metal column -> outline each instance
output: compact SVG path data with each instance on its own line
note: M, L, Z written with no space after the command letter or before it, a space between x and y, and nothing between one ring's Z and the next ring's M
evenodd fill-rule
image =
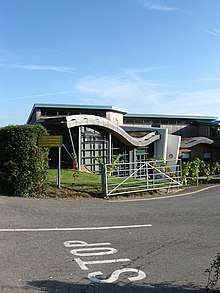
M112 162L112 136L110 132L109 133L109 142L108 146L109 150L109 160L108 158L109 162L107 163L111 164Z
M81 149L82 143L82 131L81 126L79 126L78 133L78 169L80 172L81 166L81 151L82 147Z

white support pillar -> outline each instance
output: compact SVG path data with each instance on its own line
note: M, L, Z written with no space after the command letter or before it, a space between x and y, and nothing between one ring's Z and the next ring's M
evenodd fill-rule
M82 149L81 151L82 147L81 149L82 143L82 131L81 126L79 126L78 133L78 169L80 172L81 166L81 153Z
M109 164L113 163L112 162L112 136L110 132L109 133L109 142L108 146L109 150Z
M68 128L70 139L73 152L73 156L76 160L77 155L76 157L76 153L73 141L71 130L72 129Z

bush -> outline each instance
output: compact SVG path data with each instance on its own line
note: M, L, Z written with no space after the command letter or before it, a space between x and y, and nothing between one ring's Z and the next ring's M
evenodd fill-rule
M206 181L206 183L209 183L212 178L212 175L215 175L218 170L219 170L220 166L219 162L214 162L210 164L205 163L205 161L201 160L198 158L192 161L184 162L183 161L182 179L185 185L187 185L188 182L187 181L188 178L191 178L191 183L199 185L198 184L199 177L204 177Z
M26 196L41 195L45 190L45 186L48 163L48 148L37 147L37 140L40 135L46 135L47 133L46 129L42 126L38 125L18 125L16 126L7 126L0 129L0 184L1 188L6 189L11 195L22 196Z
M220 253L218 253L215 258L210 265L210 266L206 271L208 274L208 280L206 288L212 290L217 290L218 282L220 278ZM220 292L220 288L218 286L219 290L217 291L214 292Z

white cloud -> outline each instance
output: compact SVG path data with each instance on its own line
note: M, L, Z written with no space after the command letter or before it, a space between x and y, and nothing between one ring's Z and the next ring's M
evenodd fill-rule
M220 34L220 29L216 29L218 28L214 29L215 32L219 34Z
M57 95L63 95L72 94L76 91L59 91L55 92L51 92L35 94L22 96L14 97L0 97L0 101L3 102L1 101L6 101L19 100L28 99L37 98L48 97L52 96L53 97Z
M154 0L140 0L140 1L143 5L146 8L151 10L164 11L170 12L171 11L177 10L177 8L175 7L173 7L165 5L158 1Z
M219 100L220 92L220 88L215 88L217 89L212 89L193 91L178 92L174 94L168 103L168 108L171 114L174 113L183 114L200 115L204 115L219 116L220 114L220 98Z
M129 113L139 113L193 115L199 115L220 116L220 89L218 86L219 77L212 78L210 79L217 82L214 89L214 82L211 89L195 90L177 88L177 86L153 81L148 78L146 73L151 70L157 70L160 68L144 68L142 69L124 69L113 75L89 76L76 79L70 89L29 95L14 97L1 97L0 101L20 100L25 99L29 100L44 99L48 103L55 103L56 100L60 101L60 97L65 98L66 103L86 104L101 105L108 105L117 106L128 110ZM204 88L207 85L204 83L198 83ZM208 77L206 80L209 81Z
M205 115L218 116L220 112L220 88L201 90L187 91L186 89L182 90L174 90L175 86L166 85L144 80L136 71L131 74L124 74L124 72L113 76L107 76L97 77L90 76L80 79L76 82L74 87L81 97L80 102L91 104L103 104L116 106L127 109L129 113L179 114L185 115L189 114L196 115Z
M7 63L2 63L1 62L0 67L12 68L25 70L38 71L53 71L60 72L71 73L76 69L69 67L60 66L42 65L31 64L15 63L11 63L13 64Z
M207 33L211 35L216 37L220 36L220 29L214 28L216 29L210 30L206 30Z
M85 94L87 97L87 102L90 98L90 103L92 102L98 104L102 103L110 105L118 106L130 109L144 106L149 103L154 104L155 108L159 102L158 99L158 93L157 89L161 85L154 83L145 81L138 76L139 75L132 73L129 77L126 73L121 73L117 75L97 77L93 77L91 76L84 78L78 80L75 85L75 90L82 94L85 100Z
M205 78L199 79L203 82L211 82L220 81L220 77L211 77L209 78Z

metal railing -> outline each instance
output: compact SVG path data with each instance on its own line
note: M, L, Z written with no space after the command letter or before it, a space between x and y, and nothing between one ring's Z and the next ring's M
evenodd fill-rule
M180 160L173 160L165 161L161 160L155 161L138 162L122 163L114 164L116 165L106 164L102 169L102 191L104 196L107 197L115 195L130 193L134 193L152 190L173 188L174 187L178 187L182 185L182 177L181 164Z

